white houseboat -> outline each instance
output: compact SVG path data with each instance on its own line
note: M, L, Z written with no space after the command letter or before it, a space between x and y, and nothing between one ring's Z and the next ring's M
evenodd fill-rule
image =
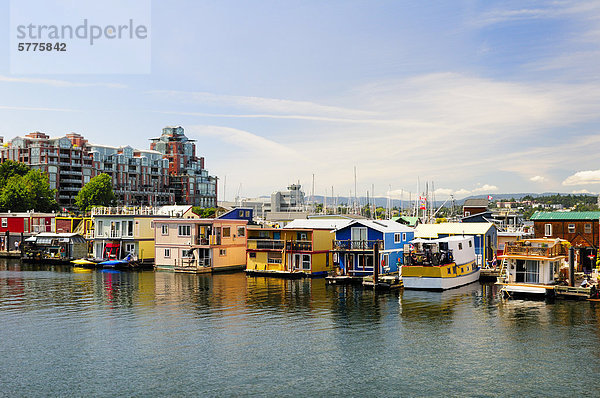
M480 274L480 268L476 263L476 259L473 236L451 236L432 240L418 239L412 240L409 250L405 250L405 261L401 269L402 280L405 289L440 290L446 290L469 284L478 281Z

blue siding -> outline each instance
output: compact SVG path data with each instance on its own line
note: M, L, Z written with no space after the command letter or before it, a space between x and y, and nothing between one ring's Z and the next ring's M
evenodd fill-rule
M351 240L351 227L363 227L367 228L367 240L383 240L384 243L383 250L398 250L387 253L380 251L380 265L385 254L389 255L388 260L389 272L398 272L398 263L403 264L403 251L404 245L414 239L414 232L400 232L402 238L404 235L404 239L397 243L394 242L396 232L384 233L371 228L363 226L359 224L355 224L341 229L336 232L336 240ZM374 272L372 267L365 267L364 271L359 267L358 260L358 255L354 255L353 275L370 275ZM340 253L339 258L340 267L345 274L349 264L345 264L345 253L352 253L350 251ZM381 267L379 272L383 273L383 268Z
M253 218L253 208L235 208L217 218L222 219L245 220L251 223Z

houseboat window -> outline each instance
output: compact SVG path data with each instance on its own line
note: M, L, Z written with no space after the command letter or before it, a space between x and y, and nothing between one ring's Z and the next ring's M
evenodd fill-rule
M249 258L256 258L256 253L254 252L250 252L249 254Z
M355 227L351 228L351 240L354 241L366 241L367 239L367 228L365 227Z
M402 241L406 241L407 240L406 233L402 233Z
M552 224L545 224L545 236L552 236Z
M222 236L225 237L230 237L231 233L231 228L229 227L223 227L222 230Z
M472 241L469 240L468 244L469 242L469 247L472 247Z
M458 249L461 250L462 250L462 244L460 241L458 244Z
M298 232L297 235L297 240L299 240L303 241L308 240L306 232Z
M192 258L193 256L193 249L182 249L181 252L181 257L184 258Z
M394 243L400 243L401 241L401 235L400 233L396 233L394 236Z
M226 249L220 249L219 251L219 255L222 256L226 256Z
M165 248L164 251L164 257L166 258L170 258L170 250L169 248Z
M126 253L133 253L135 249L135 244L133 243L128 243L125 245L125 249Z
M128 232L127 230L128 236L133 236L134 234L133 221L128 221Z
M191 226L189 225L179 225L178 230L178 235L181 236L191 236Z
M310 270L311 266L311 256L307 254L303 254L302 259L302 268L305 270Z
M240 210L239 213L239 217L243 217L244 215L244 211Z
M584 228L584 232L588 234L590 234L592 231L591 224L585 224Z
M2 218L2 222L1 226L4 228L8 227L7 226L7 218Z
M245 228L243 227L238 227L237 230L237 235L240 237L244 237L245 235Z
M246 212L246 216L245 214L246 217L250 217L250 212L248 209Z
M575 233L575 224L568 224L568 232L571 233Z
M535 283L539 283L539 262L535 260L517 260L516 269L516 282Z
M169 229L167 224L162 224L161 229L161 234L164 235L168 235L168 231Z

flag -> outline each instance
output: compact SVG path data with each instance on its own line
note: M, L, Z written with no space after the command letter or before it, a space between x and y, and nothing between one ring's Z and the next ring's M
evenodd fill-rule
M487 199L490 200L494 199L493 198L492 196L488 195Z

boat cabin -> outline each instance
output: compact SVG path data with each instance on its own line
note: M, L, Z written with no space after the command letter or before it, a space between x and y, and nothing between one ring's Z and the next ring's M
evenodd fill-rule
M405 264L409 266L437 266L454 263L458 265L462 265L472 262L475 256L473 237L447 237L433 240L419 239L412 240L409 249L405 254Z
M79 234L69 233L41 233L26 239L23 245L23 260L51 260L59 262L68 262L75 259L88 257L88 244L85 238Z

